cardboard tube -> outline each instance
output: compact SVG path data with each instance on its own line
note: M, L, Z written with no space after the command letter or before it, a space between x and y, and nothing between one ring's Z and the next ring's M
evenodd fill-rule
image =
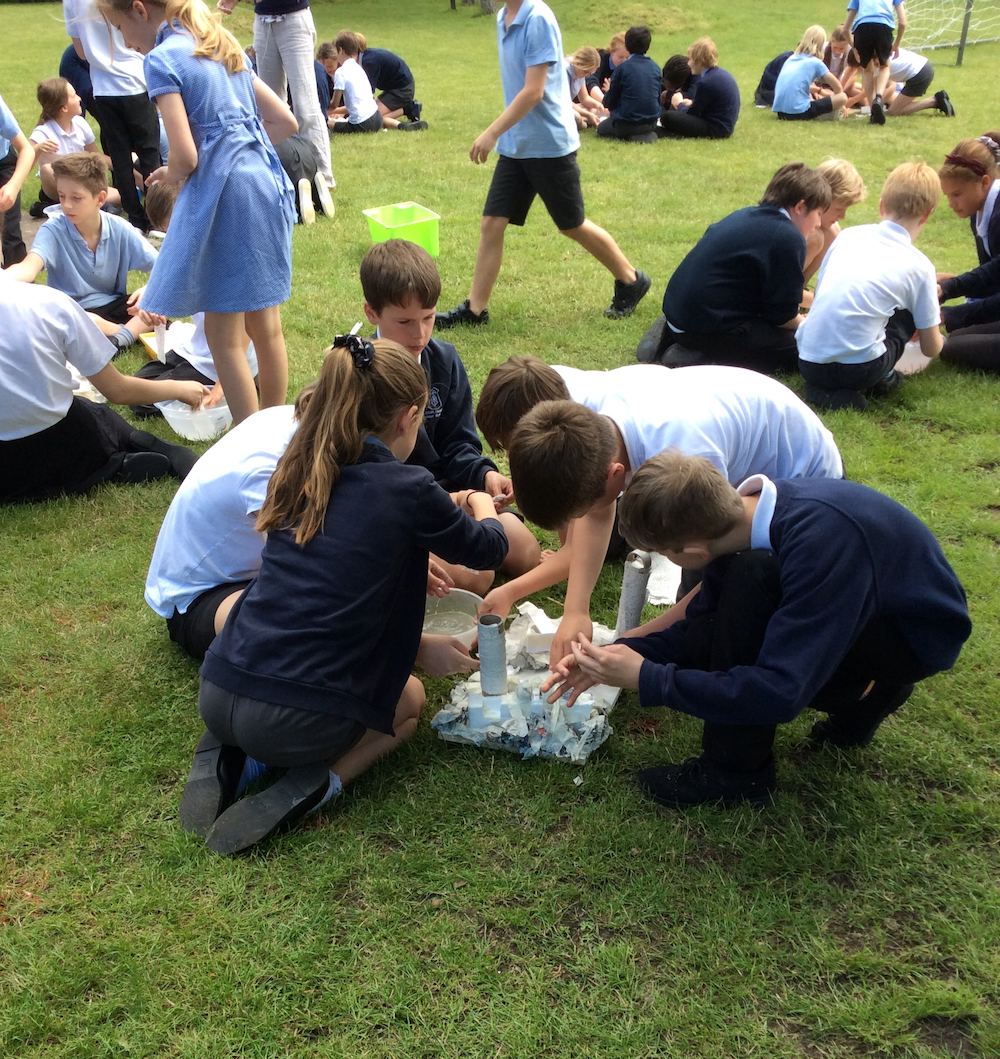
M641 613L646 600L646 591L651 569L651 557L649 552L636 549L630 552L626 558L615 633L619 636L638 625L641 617Z
M482 691L484 695L504 695L507 691L507 678L504 619L496 614L484 614L478 620L478 642Z

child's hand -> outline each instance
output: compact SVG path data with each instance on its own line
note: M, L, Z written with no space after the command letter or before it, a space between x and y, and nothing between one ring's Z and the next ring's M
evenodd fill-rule
M194 411L201 407L210 393L209 389L201 383L190 381L180 381L173 384L177 389L177 398L190 406Z
M36 154L54 154L58 152L59 146L57 142L52 140L44 140L40 141L31 141Z
M214 407L225 397L221 382L216 381L209 394L204 401L202 407L207 408Z
M579 693L599 682L622 688L638 688L639 675L643 659L638 653L622 644L614 644L599 649L586 637L582 636L571 644L572 655L565 657L556 665L553 676L543 686L543 690L561 678L564 685L571 685L576 693L570 700L571 705ZM557 695L549 697L551 702L566 692L564 687Z
M470 159L477 164L485 163L488 159L497 142L498 137L494 135L487 129L475 140L470 151Z
M454 581L447 571L433 559L429 559L426 594L436 596L440 598L446 595L454 585Z
M18 192L11 190L10 184L4 184L0 189L0 213L5 213L13 206Z
M500 586L491 590L485 597L478 610L478 615L489 614L496 614L506 619L514 602L505 591L506 586Z
M559 659L571 654L571 644L583 637L589 640L593 634L593 626L588 614L575 615L570 613L564 613L553 641L551 650L550 658Z
M492 496L498 512L507 508L514 500L513 482L496 471L488 471L484 478L484 490ZM503 496L502 500L495 500L499 496Z
M676 110L684 101L683 92L677 91L672 94L671 103L672 108Z
M440 635L424 634L421 638L415 663L431 677L440 678L459 673L467 673L479 667L479 661L472 658L464 644L456 638Z
M572 706L581 693L593 686L598 682L581 670L572 653L551 667L553 671L553 675L545 680L539 689L543 694L548 692L554 688L547 701L553 703L569 692L568 706Z
M216 5L218 10L225 14L231 14L235 8L237 0L218 0Z

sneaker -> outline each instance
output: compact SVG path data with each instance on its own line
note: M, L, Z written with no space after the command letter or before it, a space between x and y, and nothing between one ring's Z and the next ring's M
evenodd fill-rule
M665 367L672 368L701 365L705 363L705 357L702 352L689 349L678 343L672 343L659 358L657 362Z
M890 369L890 371L869 391L871 396L877 398L885 397L900 387L901 376L894 369Z
M137 484L160 479L170 474L171 468L169 460L163 455L158 453L131 453L125 456L121 467L112 480L121 484Z
M427 121L417 120L406 122L400 122L397 127L401 131L420 131L428 129L428 125Z
M335 214L335 206L330 192L330 188L322 176L317 174L314 180L314 184L319 201L321 210L326 218L333 218Z
M843 748L863 747L869 744L877 730L886 718L897 710L907 701L914 689L914 684L900 685L877 682L871 692L848 708L831 714L827 719L815 723L810 732L811 740L818 743L828 743Z
M290 768L276 783L257 794L244 798L227 808L213 823L206 837L206 847L219 854L235 854L292 825L320 803L330 788L330 772L326 761L310 765Z
M46 219L45 209L47 208L47 204L41 201L37 200L31 204L28 211L31 218L36 219Z
M639 343L636 350L636 360L641 363L658 363L658 357L660 353L664 330L667 326L665 315L661 313L648 329Z
M406 116L413 122L417 122L421 121L422 105L421 101L413 100L409 106Z
M308 178L303 177L297 183L297 193L300 221L303 225L312 225L315 221L315 213L312 195L312 184Z
M632 314L638 304L651 287L651 278L640 270L636 270L636 279L630 285L615 279L613 302L604 312L605 316L612 319L623 318Z
M680 765L664 765L643 770L635 774L636 781L642 790L659 803L672 808L683 809L705 804L719 804L727 808L743 802L762 808L772 803L776 789L776 774L773 756L762 769L749 773L743 773L724 768L709 761L703 757L691 757Z
M806 401L814 406L831 410L852 409L859 411L865 411L868 406L868 402L864 395L857 391L848 389L827 390L806 382L803 388L803 396Z
M937 108L943 112L947 117L951 117L955 116L955 109L946 90L941 90L935 93L935 101Z
M183 481L194 465L198 458L197 453L187 447L170 443L149 432L141 430L134 430L129 437L129 442L133 450L140 453L152 452L166 457L169 462L170 470L179 480Z
M206 836L215 821L234 802L246 758L245 753L237 747L225 745L206 729L197 744L192 767L181 798L179 813L181 825L185 830Z
M473 312L470 307L470 303L468 299L450 311L436 313L434 328L438 330L445 330L461 324L476 326L486 325L489 321L489 311L485 308L478 314Z
M881 95L877 95L871 105L871 114L869 120L869 124L876 125L885 125L885 107Z

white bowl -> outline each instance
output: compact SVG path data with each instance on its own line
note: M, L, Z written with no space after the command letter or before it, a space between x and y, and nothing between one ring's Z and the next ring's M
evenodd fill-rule
M424 633L453 636L461 641L467 648L471 648L477 633L477 611L483 601L482 597L468 591L454 588L443 597L427 596L423 629Z
M186 439L200 441L211 440L224 432L232 422L232 415L224 398L212 408L200 408L194 411L184 402L177 400L158 402L156 406L161 410L167 422L178 435Z

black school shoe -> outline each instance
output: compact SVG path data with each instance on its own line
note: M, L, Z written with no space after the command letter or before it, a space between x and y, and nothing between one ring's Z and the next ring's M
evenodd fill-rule
M865 396L858 391L849 389L829 390L824 389L807 382L803 388L803 397L808 403L818 407L831 410L852 409L859 411L865 411L869 405Z
M183 481L194 465L198 458L197 453L187 447L170 443L146 431L134 430L130 436L129 441L134 451L144 453L148 452L160 454L168 459L170 467L170 472Z
M415 131L422 131L428 129L428 122L421 120L414 120L407 122L400 122L397 127L399 131L404 131L408 132Z
M216 819L233 803L247 754L236 747L225 745L206 729L197 744L193 764L181 798L179 813L182 828L203 836L207 835Z
M655 801L670 808L684 809L707 804L714 804L730 807L746 802L760 809L772 804L776 790L776 773L773 756L764 767L754 772L743 773L723 768L701 756L689 758L683 764L658 766L639 771L634 777L639 787Z
M489 323L489 311L485 308L478 314L471 310L469 300L468 299L450 311L436 313L434 330L445 330L460 325L481 326Z
M869 124L876 125L885 125L886 115L885 107L881 95L876 95L875 99L871 105L871 112Z
M869 744L883 721L905 703L915 689L913 684L902 685L877 682L869 694L850 708L830 714L828 718L814 724L810 732L811 740L818 743L828 743L843 748L863 747Z
M257 794L241 799L224 811L213 824L206 837L206 845L212 852L229 855L242 851L278 832L289 827L318 805L329 788L330 772L326 761L310 765L291 768L274 784Z
M939 90L934 96L937 109L941 111L948 117L955 117L955 109L950 100L948 93L944 90Z
M632 314L638 304L651 287L651 278L640 270L636 270L636 279L631 285L615 279L613 301L609 307L603 311L607 318L616 319L623 318Z

